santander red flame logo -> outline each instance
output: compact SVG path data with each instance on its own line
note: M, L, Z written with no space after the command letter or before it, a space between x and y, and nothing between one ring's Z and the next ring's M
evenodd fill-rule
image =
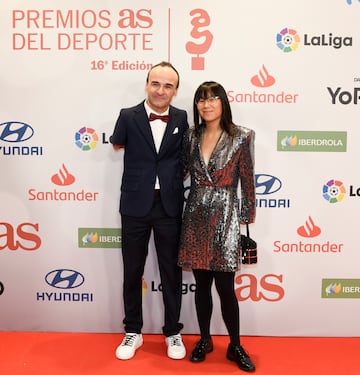
M298 228L297 231L298 234L303 237L314 237L318 236L321 232L321 229L317 226L315 224L311 216L309 216L304 225Z
M51 180L54 184L62 186L67 186L73 184L75 181L75 177L71 174L68 171L65 165L63 163L57 174L54 174L51 178Z
M272 86L275 82L275 78L269 74L265 66L263 64L262 67L259 71L257 75L255 75L251 78L251 82L254 86L259 87L268 87Z
M193 16L191 23L194 26L190 34L194 39L198 39L198 42L191 42L186 43L186 51L191 54L196 55L196 56L192 58L192 70L204 70L205 66L205 58L200 56L206 53L209 49L212 43L213 37L212 33L208 30L203 30L203 28L210 25L210 17L208 13L203 9L195 9L190 12L190 16Z

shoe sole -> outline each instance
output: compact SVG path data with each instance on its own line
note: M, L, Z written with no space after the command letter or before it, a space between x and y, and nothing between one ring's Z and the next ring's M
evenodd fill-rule
M194 360L190 355L190 361L193 363L200 363L204 361L205 361L206 357L206 354L203 359L198 360ZM212 352L213 352L213 348L209 348L211 349L205 350L207 351L204 353L209 354Z
M235 357L232 355L227 354L226 357L229 360L233 362L234 362L238 363L237 362ZM248 369L244 368L241 367L237 364L238 366L242 371L249 372L253 372L257 369L256 368L252 369Z
M143 345L143 341L141 341L138 346L137 345L133 354L129 356L122 356L117 354L117 353L115 354L117 359L124 360L128 360L134 357L137 349L141 347Z
M168 353L168 357L171 359L176 359L174 360L181 359L185 358L186 354L186 351L184 354L174 355L169 355Z

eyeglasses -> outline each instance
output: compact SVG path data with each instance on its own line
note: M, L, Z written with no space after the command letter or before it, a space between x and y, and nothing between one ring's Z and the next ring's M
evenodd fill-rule
M204 105L207 101L209 105L213 105L221 98L218 96L210 96L212 97L204 98L200 98L197 100L197 104L200 105Z

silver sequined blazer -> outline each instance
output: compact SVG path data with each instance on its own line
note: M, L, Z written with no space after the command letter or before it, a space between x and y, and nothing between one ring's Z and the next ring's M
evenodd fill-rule
M190 173L191 185L184 212L179 255L179 265L186 268L199 269L228 272L234 272L240 268L241 260L240 233L240 224L251 223L255 221L254 147L255 132L248 128L240 126L235 126L235 135L231 136L224 131L215 147L207 166L202 157L200 147L202 135L195 137L193 129L189 129L185 136L183 148L183 158L186 171Z

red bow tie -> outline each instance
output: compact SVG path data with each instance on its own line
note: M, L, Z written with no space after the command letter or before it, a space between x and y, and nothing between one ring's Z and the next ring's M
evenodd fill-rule
M163 120L162 121L167 123L169 120L169 115L158 115L154 113L150 113L149 120L149 121L153 121L157 119Z

